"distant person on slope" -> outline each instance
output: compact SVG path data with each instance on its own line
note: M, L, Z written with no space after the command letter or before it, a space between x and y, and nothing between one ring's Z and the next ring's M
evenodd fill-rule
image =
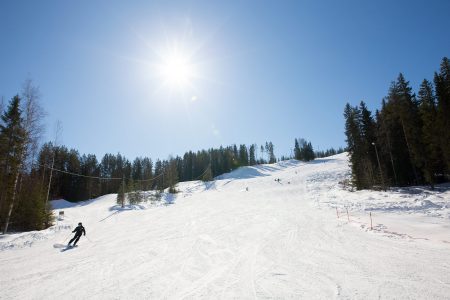
M71 243L74 241L73 247L74 245L75 247L82 234L86 235L86 232L84 227L83 227L81 222L77 224L79 225L71 232L75 232L75 236L69 241L68 246L71 246Z

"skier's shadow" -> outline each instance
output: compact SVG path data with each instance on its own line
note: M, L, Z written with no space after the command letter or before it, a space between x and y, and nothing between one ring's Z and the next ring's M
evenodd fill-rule
M65 244L61 244L59 243L57 244L52 245L54 246L52 247L61 249L60 252L64 252L68 250L72 249L79 246L69 246Z
M77 247L78 246L68 246L60 250L60 252L65 252L65 251L73 249Z

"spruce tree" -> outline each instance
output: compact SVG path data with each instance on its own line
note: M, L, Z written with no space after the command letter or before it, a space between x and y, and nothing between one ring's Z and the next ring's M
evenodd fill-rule
M132 166L132 176L133 180L142 180L143 178L143 172L142 159L139 157L138 157L134 159Z
M419 178L417 170L419 163L420 155L421 151L417 151L418 149L417 137L420 133L420 128L416 122L417 115L415 111L413 99L409 83L405 81L403 75L400 74L396 82L392 82L385 104L380 113L383 120L391 143L391 153L394 158L395 168L397 176L397 181L399 185L410 185L418 182Z
M408 81L406 81L401 73L400 74L397 80L396 87L397 97L399 97L398 110L406 144L411 161L412 170L414 175L415 184L419 184L421 182L418 170L422 168L423 164L423 149L420 140L420 127L421 129L420 119L418 116L418 106Z
M3 176L1 194L1 213L0 217L3 224L3 233L7 232L10 220L14 207L17 195L17 186L20 172L23 162L23 153L26 140L26 133L23 124L23 120L21 116L20 103L20 99L17 94L11 101L7 109L1 117L3 124L0 125L0 139L1 143L0 150L0 164L4 175Z
M274 152L274 146L272 142L266 142L266 151L268 154L269 159L268 163L271 164L276 162L276 158Z
M264 147L262 144L260 147L261 156L260 160L260 164L264 164L265 163L264 156L264 151L265 153Z
M155 179L153 183L154 185L153 189L156 189L162 192L164 189L164 172L163 163L161 160L157 159L155 163L155 169L154 174L155 172Z
M440 147L439 135L437 135L438 130L437 121L437 116L435 98L432 85L429 81L424 80L421 85L418 93L419 107L419 112L422 122L421 139L425 149L423 154L424 164L423 168L425 179L431 186L433 189L435 181L435 174L443 172L442 165L443 167L442 153Z
M245 166L249 165L248 151L246 146L245 144L241 144L239 148L239 162L240 166Z
M249 165L252 166L256 164L256 144L252 144L249 149Z
M240 165L239 153L236 145L233 145L233 169L235 169L239 167Z
M367 185L373 186L376 182L384 187L383 176L377 174L382 174L382 171L380 170L377 162L376 151L377 144L375 138L375 124L372 116L365 103L361 100L359 107L361 113L360 120L361 140L361 148L362 146L361 152L363 157L361 157L362 163L364 167L364 175Z
M345 126L345 132L347 145L347 149L350 157L349 161L352 172L352 184L358 189L363 189L369 187L368 183L364 180L364 173L365 171L362 163L364 154L362 151L362 140L360 128L361 128L360 124L361 114L357 107L353 107L348 103L347 103L344 110Z
M314 150L312 145L311 142L308 142L304 144L303 151L302 150L305 160L305 161L309 161L314 160L315 156Z
M144 191L151 189L151 181L153 177L152 175L153 171L153 164L151 159L146 157L145 157L142 162L142 173L143 179L144 181L142 186Z
M386 186L394 184L394 185L398 185L397 175L394 162L394 158L392 150L391 135L389 129L386 125L385 116L384 114L377 110L376 113L376 138L375 147L379 147L379 151L378 151L380 159L382 175L385 181ZM385 111L386 102L383 98L382 103L382 110Z
M440 68L440 72L435 74L434 79L436 91L437 103L437 119L438 131L440 142L440 146L442 150L445 162L446 170L448 175L450 172L450 63L448 58L444 57L441 63Z
M298 160L302 160L301 154L299 141L296 139L295 138L294 151L294 158Z
M13 212L11 219L14 223L14 228L18 230L41 230L46 228L52 224L54 219L51 209L50 203L45 202L46 195L37 172L32 171L31 174L26 174L22 179L21 188L18 195L18 199L16 207Z

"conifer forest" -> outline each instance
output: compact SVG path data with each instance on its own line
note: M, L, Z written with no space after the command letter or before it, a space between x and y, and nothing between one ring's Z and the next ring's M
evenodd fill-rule
M347 149L349 153L352 175L352 185L358 189L385 189L394 186L429 185L432 189L435 184L448 181L450 172L450 64L449 59L445 57L441 62L439 72L435 72L433 82L424 78L416 94L401 72L395 81L391 83L387 95L381 102L381 108L372 113L363 101L359 105L354 107L347 103L344 110L345 124L345 132L347 139Z

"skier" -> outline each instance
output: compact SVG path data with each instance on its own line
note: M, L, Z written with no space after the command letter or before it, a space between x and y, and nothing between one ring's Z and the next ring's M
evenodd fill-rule
M75 236L69 241L68 246L71 246L71 244L74 240L74 245L72 246L76 246L76 245L82 234L86 235L86 232L84 227L83 227L81 222L77 224L79 225L71 232L75 232Z

